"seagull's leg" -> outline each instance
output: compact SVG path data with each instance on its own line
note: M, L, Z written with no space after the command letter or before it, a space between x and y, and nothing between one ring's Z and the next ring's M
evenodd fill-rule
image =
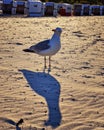
M44 73L46 68L47 68L46 63L46 56L44 56Z
M49 56L49 65L48 72L52 71L51 70L51 56Z

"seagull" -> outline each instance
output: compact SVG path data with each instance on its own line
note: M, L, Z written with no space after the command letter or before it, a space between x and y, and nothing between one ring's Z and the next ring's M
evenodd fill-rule
M63 30L59 27L56 27L58 28L51 30L55 32L54 33L52 37L50 38L52 39L45 40L38 43L32 46L27 49L25 49L22 51L33 53L35 53L39 55L44 56L44 72L47 68L46 62L46 58L48 55L49 59L48 72L52 71L51 70L51 56L55 55L60 49L61 47L61 42L60 38L62 31Z

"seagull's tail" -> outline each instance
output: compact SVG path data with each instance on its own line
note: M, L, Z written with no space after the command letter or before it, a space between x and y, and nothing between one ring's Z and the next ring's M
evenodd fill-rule
M23 49L24 52L27 52L34 53L34 51L29 49Z

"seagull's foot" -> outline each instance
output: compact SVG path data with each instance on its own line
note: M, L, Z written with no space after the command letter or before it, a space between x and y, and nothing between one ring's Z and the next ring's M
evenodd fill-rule
M48 73L51 72L51 68L48 68Z
M47 66L44 66L43 72L45 73L45 72L47 68Z
M45 74L45 70L46 70L44 67L43 71Z

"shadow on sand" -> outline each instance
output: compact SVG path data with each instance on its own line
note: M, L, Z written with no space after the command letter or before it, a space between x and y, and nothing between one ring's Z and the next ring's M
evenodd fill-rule
M20 128L22 127L16 126L16 122L11 119L2 117L0 117L0 121L1 120L11 125L16 127L16 129L17 130L23 130Z
M60 125L61 121L61 114L59 106L60 89L60 85L58 81L52 76L49 74L41 72L35 72L27 70L18 70L21 71L26 79L30 86L36 93L45 98L48 108L49 114L48 112L49 116L48 119L45 123L46 126L52 126L54 128L58 127Z

